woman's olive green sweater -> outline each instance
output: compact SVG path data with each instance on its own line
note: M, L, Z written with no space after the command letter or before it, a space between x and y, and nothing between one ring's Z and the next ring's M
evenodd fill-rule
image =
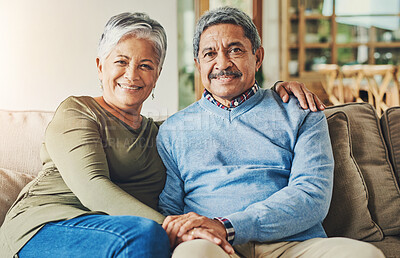
M155 139L158 132L158 125L151 119L143 118L140 129L133 129L100 106L92 97L68 97L58 108L46 131L44 143L41 150L41 157L43 164L43 168L36 178L25 187L19 195L17 200L8 212L0 231L0 257L11 257L19 252L25 243L48 222L68 219L87 214L131 215L149 218L161 223L164 217L156 211L159 195L165 183L165 170L162 162L157 152Z

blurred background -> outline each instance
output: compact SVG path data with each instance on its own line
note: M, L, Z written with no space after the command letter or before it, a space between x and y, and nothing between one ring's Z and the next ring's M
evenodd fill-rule
M328 105L336 105L348 102L366 101L377 107L378 113L390 106L399 105L399 78L398 66L400 62L400 0L188 0L117 0L112 2L104 0L34 0L0 0L0 76L0 109L17 110L35 109L42 110L54 110L61 101L70 95L89 95L96 96L101 94L98 81L95 63L97 43L106 21L113 15L125 11L138 11L145 12L165 26L168 37L168 49L166 61L155 92L156 99L146 101L143 111L145 116L168 116L189 105L200 98L203 88L193 65L192 40L195 23L199 16L207 10L226 5L237 7L250 15L258 28L265 51L264 63L257 75L258 82L265 88L270 88L276 80L293 80L303 82Z

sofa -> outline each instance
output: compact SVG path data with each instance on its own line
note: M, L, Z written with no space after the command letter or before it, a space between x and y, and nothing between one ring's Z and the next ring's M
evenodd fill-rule
M400 257L400 107L394 107L389 109L379 118L372 106L367 103L350 103L344 105L329 107L324 111L327 118L335 161L333 197L328 214L323 224L329 237L347 237L369 242L381 249L387 257ZM7 211L14 201L22 187L34 178L41 168L40 153L40 146L43 140L46 126L53 116L53 112L26 111L14 111L0 110L0 224L2 224Z

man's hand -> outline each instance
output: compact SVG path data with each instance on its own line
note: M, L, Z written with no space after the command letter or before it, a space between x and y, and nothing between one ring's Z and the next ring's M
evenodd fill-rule
M306 109L310 108L311 111L316 111L320 110L321 111L325 109L325 106L319 98L305 87L304 83L293 81L287 82L278 82L275 87L275 90L282 99L282 101L286 103L289 99L289 95L292 94L297 98L302 108Z
M186 241L192 240L196 238L200 238L208 240L216 244L221 246L228 254L233 254L234 251L231 245L227 242L226 237L226 230L224 225L220 222L216 220L211 219L204 216L201 216L193 212L182 215L168 216L164 221L162 226L168 234L170 241L171 247L174 247L181 242Z

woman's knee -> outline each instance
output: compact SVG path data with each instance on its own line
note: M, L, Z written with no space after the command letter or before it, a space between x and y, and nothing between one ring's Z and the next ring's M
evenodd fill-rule
M152 220L144 218L140 218L140 227L142 228L142 232L145 234L146 234L151 238L156 239L154 240L159 241L161 237L161 239L168 241L168 237L165 231L160 224Z
M136 255L142 254L147 257L168 257L170 254L170 249L169 240L167 235L164 229L156 222L152 220L140 217L129 216L129 218L126 218L125 222L128 229L124 237L126 241L124 245L127 248L131 250L135 250Z

